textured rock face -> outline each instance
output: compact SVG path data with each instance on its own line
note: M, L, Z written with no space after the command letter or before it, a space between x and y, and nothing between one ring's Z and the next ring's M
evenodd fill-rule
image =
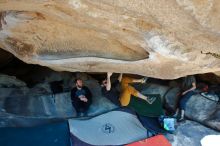
M197 95L192 96L187 103L186 110L186 115L189 119L197 121L215 129L219 131L220 131L220 107L218 103L214 101L218 101L218 97L215 98L213 95L211 98L213 100L209 100L208 98L204 98L204 97L197 94Z
M13 76L9 76L0 74L0 95L1 93L0 102L0 114L3 119L0 123L0 127L3 125L8 124L8 126L12 123L8 122L3 122L5 117L6 120L10 115L13 118L54 118L52 117L59 118L72 117L76 116L76 112L71 103L70 90L74 84L75 77L68 73L59 73L51 72L50 78L44 78L43 83L37 84L31 88L28 88L25 83ZM101 87L96 80L89 76L85 74L80 74L80 73L75 76L83 79L86 86L91 90L93 97L93 101L91 105L87 114L91 116L97 115L116 108L117 107L106 98L101 95ZM63 80L63 86L66 90L66 92L59 93L52 96L52 92L50 86L51 81L56 81L59 80Z
M200 142L205 136L210 135L219 135L219 132L217 132L201 125L195 122L186 120L183 124L183 122L179 124L177 129L175 133L176 134L169 134L165 136L169 139L170 143L171 141L172 146L201 146L201 142Z
M56 70L94 72L104 72L108 71L130 73L144 75L159 78L170 79L191 74L220 71L219 49L220 45L220 11L220 2L216 0L135 0L131 1L127 0L122 1L118 0L95 0L91 1L87 0L67 0L63 1L53 0L26 0L14 1L0 0L0 48L6 50L27 63L38 64L52 68Z

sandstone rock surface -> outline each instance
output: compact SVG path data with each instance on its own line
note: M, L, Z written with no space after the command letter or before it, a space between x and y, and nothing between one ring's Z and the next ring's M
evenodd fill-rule
M22 0L16 1L0 0L0 48L6 50L25 62L49 67L55 70L66 71L99 72L104 72L108 71L130 73L165 79L172 79L191 74L214 72L220 71L219 49L220 45L220 1L216 0L125 0L65 0L61 1L57 0Z

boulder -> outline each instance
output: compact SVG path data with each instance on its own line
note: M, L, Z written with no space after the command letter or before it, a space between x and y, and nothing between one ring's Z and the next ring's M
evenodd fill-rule
M178 0L123 0L94 0L90 1L86 0L48 1L34 1L26 0L12 1L2 0L0 4L0 48L1 48L11 53L21 60L29 64L37 64L49 67L57 71L106 72L116 72L136 74L163 79L172 79L192 74L212 72L220 72L220 66L219 51L220 43L220 22L218 18L220 17L220 4L218 0L205 0L201 1L191 0L184 1Z
M15 79L17 78L13 76L9 76L4 74L0 74L0 87L18 87L16 88L22 87L26 87L26 83L18 79Z
M220 131L220 120L219 116L220 110L219 105L217 102L204 97L199 94L195 94L197 95L193 95L188 101L186 105L186 109L185 113L186 117L187 117L192 120L197 121L203 124L219 131Z
M180 88L176 87L172 88L173 87L169 88L165 95L164 94L165 98L165 102L164 104L165 108L171 112L174 112L178 106L179 97L180 93Z

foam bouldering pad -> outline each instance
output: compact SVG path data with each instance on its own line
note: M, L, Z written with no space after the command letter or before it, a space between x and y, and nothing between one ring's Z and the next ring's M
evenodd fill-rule
M162 135L159 135L149 138L139 141L126 145L127 146L171 146L170 142Z
M128 105L128 107L132 108L138 115L152 117L158 117L164 114L163 110L162 105L160 94L146 94L146 96L153 97L157 98L156 99L152 104L150 104L146 101L137 97L133 96L132 96Z

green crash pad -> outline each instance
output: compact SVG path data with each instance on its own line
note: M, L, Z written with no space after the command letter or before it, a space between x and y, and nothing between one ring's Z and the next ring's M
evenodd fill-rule
M163 110L162 105L160 94L144 94L147 96L152 97L156 97L156 100L151 104L150 104L146 101L137 97L133 96L131 97L130 102L128 105L128 107L132 108L138 115L152 117L159 117L159 116L164 114Z

